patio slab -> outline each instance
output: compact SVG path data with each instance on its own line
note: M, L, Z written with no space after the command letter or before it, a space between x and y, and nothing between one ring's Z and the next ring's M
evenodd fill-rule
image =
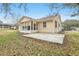
M36 33L32 34L27 34L22 36L29 37L37 39L43 40L51 42L63 44L64 38L64 34L47 34L43 33L45 34L41 33Z

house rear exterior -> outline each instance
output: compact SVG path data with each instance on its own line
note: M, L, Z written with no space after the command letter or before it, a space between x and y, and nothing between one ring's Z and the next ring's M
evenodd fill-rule
M29 17L25 16L20 19L20 21L18 21L17 25L18 23L18 30L23 33L33 33L37 32L44 33L56 33L60 32L62 28L61 23L61 19L60 15L53 15L51 16L46 17L39 19L33 19Z

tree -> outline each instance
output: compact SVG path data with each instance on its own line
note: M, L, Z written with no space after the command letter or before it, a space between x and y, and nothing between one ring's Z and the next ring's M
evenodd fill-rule
M72 17L75 16L79 16L79 3L66 3L63 5L67 8L69 8L73 10L71 15Z
M66 8L71 10L71 15L69 15L73 17L74 16L79 16L79 3L61 3L63 4L55 3L51 3L46 6L49 8L50 12L50 14L54 14L51 12L55 10L55 14L59 13L61 10Z
M60 10L64 7L63 4L57 3L51 3L47 5L48 8L50 12L49 14L51 15L54 14L59 14Z
M17 4L6 3L2 3L1 5L0 3L0 7L1 13L2 11L5 15L4 18L7 18L8 15L11 15L13 17L15 14L16 13L11 11L13 11L12 7L18 6L19 9L23 8L25 13L26 13L27 9L27 4L23 3L25 4L21 3L16 5Z
M5 21L9 22L8 21L7 19L15 19L11 21L14 22L16 22L20 15L20 13L16 13L16 10L14 11L13 7L19 9L19 10L23 9L25 14L26 14L28 7L27 9L27 4L25 3L13 4L15 3L4 3L0 4L0 13L4 14L4 17Z
M62 25L65 31L66 30L71 30L72 27L79 27L79 20L71 19L72 20L67 20L62 23Z

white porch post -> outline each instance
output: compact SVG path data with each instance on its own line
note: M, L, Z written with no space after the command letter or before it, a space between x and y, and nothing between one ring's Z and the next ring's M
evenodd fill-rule
M21 24L19 27L19 31L21 31L21 26L22 28Z

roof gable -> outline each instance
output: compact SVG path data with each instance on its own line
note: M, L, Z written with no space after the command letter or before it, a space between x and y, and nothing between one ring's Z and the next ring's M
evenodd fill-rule
M32 20L32 18L25 16L24 16L18 21L20 22L24 22Z

